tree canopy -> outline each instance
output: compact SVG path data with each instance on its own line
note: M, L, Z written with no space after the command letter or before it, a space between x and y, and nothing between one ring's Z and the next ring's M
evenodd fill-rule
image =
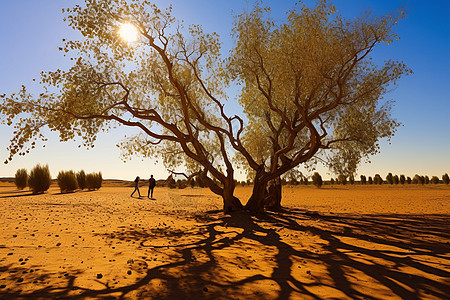
M16 128L9 147L10 157L26 154L35 144L36 139L45 139L40 130L46 127L59 133L61 142L81 136L85 146L92 146L98 133L118 124L139 128L141 133L121 141L121 147L126 155L141 154L145 156L162 158L166 167L172 169L181 165L193 175L199 175L213 192L223 197L225 212L242 208L242 204L233 194L235 186L234 172L238 164L254 176L254 191L246 206L249 210L258 211L264 209L267 183L301 164L317 160L327 161L332 169L353 173L361 159L379 151L379 140L393 135L398 124L390 115L391 103L382 100L388 88L410 71L402 62L388 61L380 67L371 61L370 54L379 43L391 43L397 37L391 28L403 17L403 12L378 18L368 13L352 20L345 20L329 2L319 1L313 9L299 4L290 13L285 23L276 22L270 18L270 9L256 4L252 10L236 16L233 34L236 44L228 57L221 58L219 36L205 33L201 26L193 25L186 29L175 21L170 8L163 11L148 1L102 0L85 0L85 6L76 6L66 11L68 24L84 36L81 41L65 41L61 50L70 54L74 62L70 69L42 72L40 82L44 90L40 95L31 95L24 86L17 94L2 95L0 105L3 122ZM239 84L243 87L239 99L246 116L227 115L224 109L226 99L225 88L230 84ZM138 32L139 41L129 44L118 36L120 24L131 24Z

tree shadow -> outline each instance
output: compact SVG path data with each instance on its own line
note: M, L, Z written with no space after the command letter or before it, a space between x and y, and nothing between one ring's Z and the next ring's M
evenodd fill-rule
M98 234L111 242L127 240L136 241L139 248L151 251L150 257L137 257L127 262L130 269L139 270L139 276L134 283L114 287L105 279L98 279L104 288L94 289L77 285L77 277L82 276L84 271L76 269L61 278L59 283L29 290L0 288L0 299L26 299L49 298L79 299L88 298L111 299L136 298L179 299L287 299L291 298L326 299L378 299L390 296L405 299L424 299L428 298L449 299L450 237L449 214L423 215L323 215L319 213L296 209L286 209L281 212L252 216L245 212L224 216L219 211L177 216L195 222L196 226L181 228L167 226L143 228L139 227L124 227L106 234ZM53 275L40 272L29 273L29 269L10 265L2 268L9 282L17 282L23 272L27 272L27 281L47 280ZM325 289L331 292L327 295L321 293ZM375 283L375 287L371 289L366 286ZM429 258L440 260L440 265L433 260ZM321 268L312 268L313 263ZM167 212L167 216L174 216Z

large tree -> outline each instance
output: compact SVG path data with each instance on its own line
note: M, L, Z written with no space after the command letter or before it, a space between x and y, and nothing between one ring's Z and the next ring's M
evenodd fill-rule
M235 185L233 155L237 155L245 168L254 172L254 191L246 206L249 210L260 211L264 209L267 184L284 173L312 159L325 157L328 151L344 158L353 157L356 165L361 157L375 153L378 149L378 139L392 135L398 123L389 116L390 105L380 102L388 86L409 70L402 63L390 61L380 68L371 63L369 55L377 44L391 41L395 36L391 29L402 15L373 18L367 14L350 22L335 14L334 8L322 1L313 10L305 7L292 10L286 23L274 23L265 10L256 5L253 11L237 16L234 32L236 45L226 63L220 59L220 43L217 35L204 33L200 26L182 27L175 22L170 9L162 11L147 1L101 0L86 0L85 6L68 9L67 23L83 35L81 41L66 41L62 49L75 61L71 69L42 73L41 82L45 92L32 96L24 86L18 94L2 95L0 110L4 122L16 127L9 149L11 159L15 154L23 155L35 146L35 140L42 137L41 130L46 127L59 132L62 142L80 136L86 146L92 146L99 132L117 124L139 128L142 133L122 141L124 152L161 158L169 169L181 165L193 174L198 174L213 192L223 197L225 212L243 208L241 202L233 196ZM229 82L243 84L240 100L247 118L226 115L224 108L226 96L223 91ZM121 24L130 24L139 31L139 40L131 45L119 38L118 31Z

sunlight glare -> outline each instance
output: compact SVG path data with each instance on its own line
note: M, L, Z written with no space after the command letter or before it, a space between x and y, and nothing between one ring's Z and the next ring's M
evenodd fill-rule
M136 41L138 38L138 32L135 26L129 23L124 23L120 25L119 32L119 36L125 41L130 43Z

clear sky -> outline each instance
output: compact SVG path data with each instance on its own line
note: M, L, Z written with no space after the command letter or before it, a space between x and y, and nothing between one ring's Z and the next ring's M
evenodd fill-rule
M375 50L374 56L377 60L396 59L403 60L415 73L402 78L396 88L385 97L397 101L392 114L403 125L389 143L383 140L380 154L373 157L370 164L364 163L358 168L358 174L373 175L378 172L383 178L389 172L411 176L416 173L432 176L450 172L450 97L448 91L450 84L450 0L436 0L382 1L376 0L335 0L334 4L345 17L356 17L361 11L371 9L378 15L389 13L402 5L406 6L408 17L397 26L396 31L400 37L399 41ZM39 72L68 68L71 64L58 50L63 38L73 38L78 36L63 21L61 9L83 3L78 0L0 0L0 94L17 92L22 84L39 94L39 86L33 85L32 78L39 78ZM152 174L157 178L168 177L163 167L148 159L135 158L125 163L120 160L120 150L115 146L124 134L129 133L129 129L120 129L99 136L95 148L89 150L77 148L78 142L60 143L56 133L48 133L49 141L44 149L40 147L24 157L17 156L8 164L0 164L0 177L13 176L18 168L30 169L37 163L48 164L53 177L61 170L103 171L104 178L132 179L137 175L145 178ZM211 0L171 0L175 16L189 24L201 24L206 32L217 32L221 37L225 55L232 45L230 34L234 15L249 7L246 0L215 1ZM293 7L296 1L286 0L268 1L264 2L271 6L275 18L282 20L285 12ZM4 161L8 156L6 149L14 129L0 124L0 162ZM158 0L156 4L163 7L168 1ZM326 171L320 169L321 173L327 178ZM308 6L315 1L304 1ZM237 109L231 104L229 110Z

